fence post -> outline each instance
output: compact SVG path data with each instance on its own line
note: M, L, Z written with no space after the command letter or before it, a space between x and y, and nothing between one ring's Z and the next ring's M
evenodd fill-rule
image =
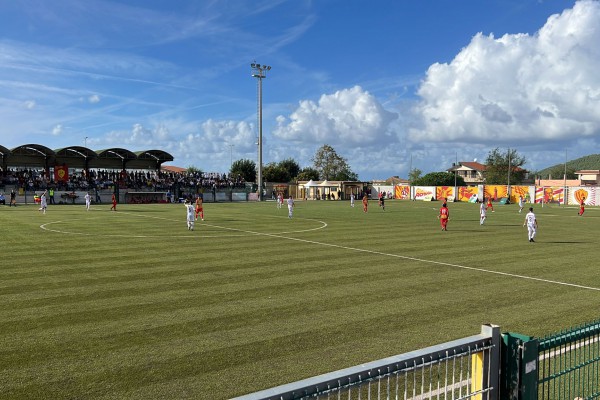
M486 389L490 389L492 390L485 391L476 398L484 400L496 400L500 398L499 389L500 364L501 344L500 327L492 324L488 324L486 325L482 325L481 332L484 335L491 337L492 345L488 354L489 359L483 356L483 353L478 353L479 361L477 364L481 369L478 374L481 378L479 382L481 386L472 389L479 390ZM487 377L487 381L482 378ZM476 374L473 375L475 379Z
M538 340L528 336L515 333L503 333L501 373L502 381L500 386L501 394L501 398L511 400L533 400L537 399L537 391L538 377L537 373L538 347Z

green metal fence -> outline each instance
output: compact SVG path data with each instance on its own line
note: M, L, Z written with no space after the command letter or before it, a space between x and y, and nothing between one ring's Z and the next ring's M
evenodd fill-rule
M538 340L538 381L537 385L538 399L591 399L600 398L600 320L592 323L576 327Z
M420 400L424 399L523 400L583 400L600 399L600 320L540 338L536 338L516 333L499 333L499 327L492 325L483 325L481 334L337 371L243 396L235 399L248 400L346 399L405 399Z

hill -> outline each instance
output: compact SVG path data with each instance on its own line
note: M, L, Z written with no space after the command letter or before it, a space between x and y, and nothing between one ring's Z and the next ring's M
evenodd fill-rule
M600 169L600 154L592 154L573 160L567 162L567 174L568 178L576 178L573 172L580 170L596 170ZM564 173L565 167L565 163L561 163L546 168L537 172L535 175L544 179L548 179L550 175L553 178L562 178Z

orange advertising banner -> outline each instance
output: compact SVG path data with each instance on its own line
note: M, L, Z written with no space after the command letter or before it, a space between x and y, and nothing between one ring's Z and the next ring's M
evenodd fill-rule
M410 197L410 186L404 186L398 185L396 186L395 187L395 193L394 198L397 199L409 199Z
M453 201L454 199L454 187L444 186L440 186L436 187L436 199L440 201Z
M470 186L468 187L459 187L458 190L458 200L460 201L469 202L473 196L477 196L478 192L478 187L474 186Z
M511 203L518 203L520 197L522 197L527 204L530 201L529 188L528 186L511 186L511 194L510 199Z
M507 197L507 186L505 185L485 185L484 188L484 195L486 199L491 198L493 202L496 202L505 197Z

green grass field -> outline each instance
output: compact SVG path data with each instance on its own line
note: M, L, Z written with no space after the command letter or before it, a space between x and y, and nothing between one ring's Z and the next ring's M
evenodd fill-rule
M495 323L503 330L538 336L600 318L600 280L598 255L600 210L589 206L581 219L575 207L534 206L540 226L536 243L529 243L517 205L496 206L484 226L480 226L478 204L450 203L449 231L441 232L437 217L440 202L387 201L385 213L373 201L367 214L343 201L298 202L293 219L287 219L287 209L277 209L274 203L205 204L205 220L188 232L183 205L119 205L118 212L109 212L109 205L98 205L86 213L84 206L51 206L45 216L34 206L0 207L2 258L0 269L0 399L223 399L478 333L482 323Z

